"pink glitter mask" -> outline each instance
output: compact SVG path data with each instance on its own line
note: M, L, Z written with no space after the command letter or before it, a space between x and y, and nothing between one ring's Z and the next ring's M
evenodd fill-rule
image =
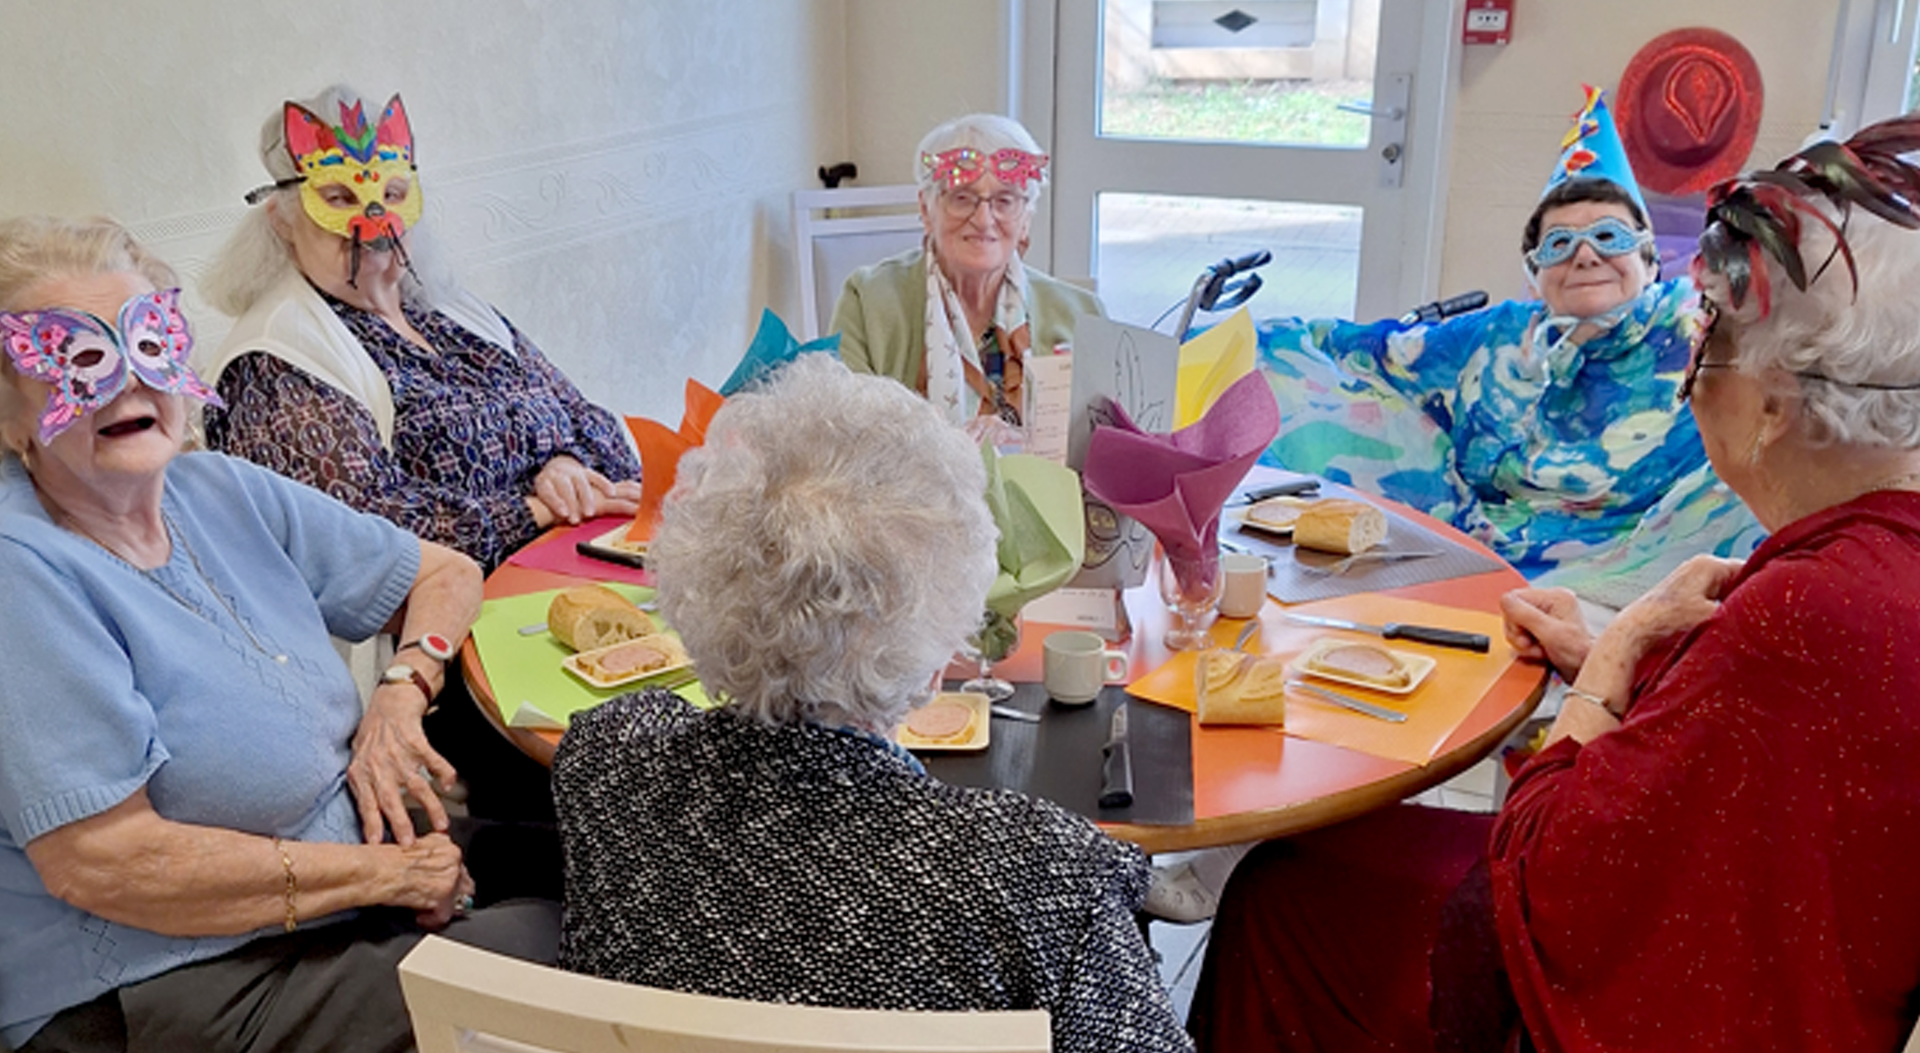
M1044 154L1035 154L1012 148L1006 148L987 154L970 147L959 147L936 154L922 153L921 161L922 168L930 173L932 180L950 191L976 182L982 175L991 174L1004 184L1024 191L1029 183L1042 179L1050 158Z
M85 416L112 401L127 388L130 374L156 392L182 394L215 405L225 405L186 365L194 340L178 305L179 289L133 296L120 308L118 328L91 313L64 308L22 313L0 312L0 338L10 359L23 374L52 387L39 421L39 437L43 446Z

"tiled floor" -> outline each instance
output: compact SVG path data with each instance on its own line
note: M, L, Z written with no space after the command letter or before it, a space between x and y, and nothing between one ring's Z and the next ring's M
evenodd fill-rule
M1210 929L1210 923L1187 925L1153 922L1150 931L1152 946L1159 956L1161 976L1168 988L1178 1015L1184 1020L1190 1007ZM1442 785L1411 799L1414 803L1467 811L1490 812L1494 810L1497 762L1490 758ZM1183 856L1177 854L1157 857L1156 863L1175 863Z

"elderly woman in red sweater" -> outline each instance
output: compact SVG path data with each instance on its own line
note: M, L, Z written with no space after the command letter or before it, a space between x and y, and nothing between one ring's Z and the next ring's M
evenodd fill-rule
M1498 818L1404 808L1256 851L1236 874L1218 918L1190 1024L1202 1049L1495 1049L1519 1028L1538 1050L1894 1050L1913 1025L1920 998L1920 902L1910 879L1920 855L1920 650L1911 640L1920 619L1920 302L1911 285L1920 264L1920 173L1897 156L1920 147L1920 118L1869 127L1844 145L1826 142L1716 190L1695 273L1715 318L1684 384L1714 468L1773 534L1744 565L1700 556L1628 608L1595 640L1566 592L1522 590L1506 598L1510 638L1572 681L1546 747L1521 771Z

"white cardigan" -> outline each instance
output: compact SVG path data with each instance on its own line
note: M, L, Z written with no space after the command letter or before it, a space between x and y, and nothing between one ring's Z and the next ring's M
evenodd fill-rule
M266 352L322 381L363 405L374 418L383 445L391 446L395 412L389 382L354 335L301 273L290 268L287 276L238 319L219 348L197 368L207 385L216 387L225 368L244 353ZM463 288L430 305L477 336L512 353L515 349L511 330L495 309Z

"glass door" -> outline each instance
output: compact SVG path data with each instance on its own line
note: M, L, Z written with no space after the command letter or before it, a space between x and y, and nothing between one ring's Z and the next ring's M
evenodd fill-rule
M1441 111L1453 36L1447 0L1057 0L1052 150L1055 156L1050 229L1053 272L1062 277L1091 276L1116 319L1145 326L1181 302L1201 269L1223 258L1266 248L1275 255L1252 307L1256 316L1293 315L1367 318L1394 315L1433 297L1437 271Z

